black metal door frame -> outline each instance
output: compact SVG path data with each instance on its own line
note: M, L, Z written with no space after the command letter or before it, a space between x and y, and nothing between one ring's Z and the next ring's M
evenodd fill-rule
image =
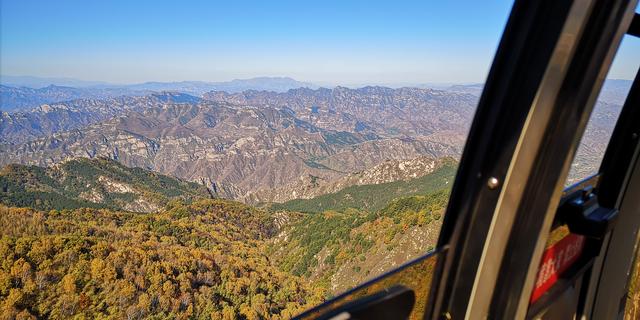
M559 0L531 1L517 0L514 6L485 86L463 155L438 244L445 252L445 258L439 261L434 278L440 281L433 286L430 318L460 319L489 318L524 318L535 275L569 168L599 91L621 39L630 24L637 1L609 0Z
M626 100L601 167L601 174L602 178L597 188L599 200L602 205L620 209L618 221L611 232L607 243L603 245L601 252L595 263L596 270L591 274L585 294L587 300L582 311L587 318L600 319L613 319L623 315L629 278L635 253L637 249L640 224L640 92L640 69L639 69ZM636 26L640 26L640 15L636 14L634 19Z

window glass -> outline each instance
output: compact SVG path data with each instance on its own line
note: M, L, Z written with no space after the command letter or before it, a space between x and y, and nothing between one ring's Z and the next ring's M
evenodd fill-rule
M336 308L359 299L365 299L385 290L399 286L413 291L415 295L415 300L408 318L411 319L424 319L428 303L433 272L439 255L434 252L408 263L401 268L392 271L361 286L312 309L300 315L300 319L314 319L321 315L326 315L327 312L335 312Z
M576 154L572 163L566 186L568 186L597 173L621 110L630 89L633 80L640 64L636 56L640 50L640 40L631 36L625 36L614 60L608 76L600 92L595 106Z

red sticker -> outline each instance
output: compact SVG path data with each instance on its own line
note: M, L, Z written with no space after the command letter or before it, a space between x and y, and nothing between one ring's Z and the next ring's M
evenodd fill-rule
M549 290L558 279L560 275L570 267L581 255L584 245L584 237L579 235L569 234L557 243L547 249L544 253L538 272L533 292L531 298L530 303L534 302L542 296L545 292Z

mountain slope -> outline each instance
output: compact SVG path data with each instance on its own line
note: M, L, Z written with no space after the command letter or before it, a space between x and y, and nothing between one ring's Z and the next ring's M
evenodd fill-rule
M380 136L407 137L426 136L434 133L447 131L452 135L465 135L477 102L477 97L469 94L457 93L429 89L407 88L394 89L383 87L367 87L356 89L337 87L333 89L322 88L315 90L304 88L294 89L281 93L252 90L234 94L223 92L210 92L203 95L203 99L234 104L280 108L289 110L299 119L310 123L320 128L351 132L370 132Z
M328 181L316 176L310 175L299 177L298 180L281 187L273 189L260 190L251 194L242 200L245 202L254 203L284 202L294 199L310 199L324 194L335 193L350 186L379 184L400 181L406 181L426 175L431 173L442 165L448 159L436 159L430 156L420 156L412 159L392 160L387 160L373 167L360 171L354 172L334 180Z
M64 162L47 168L19 165L9 165L0 170L0 202L10 206L29 207L43 210L87 207L96 208L108 208L140 212L154 212L165 206L170 199L187 200L210 197L204 186L175 179L139 168L128 168L112 160L104 159L77 159Z
M361 185L352 185L337 192L322 195L309 199L298 199L292 200L282 203L275 203L270 205L270 209L274 211L282 210L319 213L328 210L345 210L349 208L353 208L361 210L379 210L392 201L397 198L415 195L422 195L452 186L457 167L457 163L452 158L446 158L439 161L438 166L430 173L419 178L415 178L405 181L397 181L379 184Z
M443 160L433 173L419 178L377 185L395 192L419 192L417 196L398 196L378 208L370 204L371 210L329 210L319 213L271 212L224 200L165 201L165 208L152 213L138 213L108 209L76 208L86 203L62 202L57 210L41 211L0 206L0 257L4 262L0 267L0 308L11 317L68 318L78 317L149 318L181 317L206 318L288 318L321 301L425 253L435 245L448 198L448 177L455 168L454 160ZM85 191L111 188L109 193L155 191L166 200L174 196L189 200L190 185L140 169L129 169L111 160L82 160L69 161L48 169L12 165L8 173L0 174L0 184L9 199L17 198L16 186L44 191L40 194L55 194L59 199ZM34 206L49 204L33 201Z
M3 316L12 319L42 318L65 319L76 318L151 319L287 319L322 301L324 292L299 277L277 270L265 253L264 240L272 237L277 229L267 213L235 203L219 200L204 200L188 205L175 202L159 213L142 213L118 212L102 209L80 209L44 212L0 206L0 260L0 306Z
M424 195L398 198L392 201L382 208L374 211L366 211L351 209L337 211L331 210L294 217L292 222L276 237L271 242L270 252L282 270L302 276L335 294L339 293L426 253L432 249L436 244L449 195L448 189L440 189Z
M308 119L300 110L306 105L299 105L298 94L314 99L325 91L302 89L276 96L285 99L282 104L272 106L208 100L180 103L169 100L160 100L152 96L138 98L137 103L128 105L124 115L96 123L77 130L62 132L25 142L0 145L0 164L16 163L48 165L73 157L109 157L131 167L142 167L188 180L205 184L223 197L250 201L259 200L253 193L279 188L296 189L300 177L313 176L329 182L375 166L389 160L405 160L425 156L433 157L456 156L461 152L470 100L456 100L458 96L444 97L442 92L418 89L414 90L374 88L364 90L336 89L332 95L339 98L331 103L336 115L320 110L327 117ZM378 109L388 120L370 120L357 112L368 114ZM400 109L393 106L394 100L406 100L406 107ZM422 130L407 129L405 135L400 128L411 127L411 122ZM454 114L449 121L441 121L446 114ZM344 120L354 124L340 129ZM289 196L277 198L283 201L293 199ZM426 115L415 116L422 109Z

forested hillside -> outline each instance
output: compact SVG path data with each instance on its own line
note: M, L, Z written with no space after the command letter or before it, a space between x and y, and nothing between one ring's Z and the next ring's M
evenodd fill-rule
M333 294L339 293L375 276L379 275L426 253L435 246L449 195L448 188L430 194L396 199L380 210L372 211L359 210L350 208L341 211L329 210L319 213L306 214L296 217L294 223L271 242L270 250L281 269L295 275L300 275Z
M169 200L174 199L190 200L210 197L206 187L191 182L187 182L139 168L129 168L109 159L91 159L78 158L46 168L14 164L5 166L0 172L0 202L10 206L35 208L40 210L85 208L105 208L141 212L156 211L164 207Z
M109 317L117 319L164 318L195 319L236 319L287 318L323 300L324 292L308 284L302 279L274 267L265 253L264 240L274 235L277 229L267 213L236 203L219 200L203 200L190 205L172 201L162 213L141 214L100 209L53 210L46 212L23 209L0 207L0 280L0 312L7 318L92 318Z
M328 211L318 214L287 213L287 222L279 224L277 215L225 200L201 200L190 205L174 200L160 213L136 213L92 208L39 211L23 208L0 207L0 223L4 226L0 232L0 311L9 317L66 318L81 316L88 318L107 317L135 319L148 317L237 319L288 318L325 299L423 254L435 244L449 191L443 190L429 195L397 199L381 210L370 212L351 209L342 212Z
M282 210L308 212L321 212L327 210L344 210L350 208L373 211L380 210L396 198L418 195L423 195L447 188L452 186L457 167L457 162L451 158L444 158L439 161L438 166L431 173L421 177L412 179L405 181L397 181L379 184L357 185L353 185L345 188L337 192L318 196L311 199L297 199L281 203L275 203L270 206L271 210Z
M46 210L0 206L0 260L0 312L10 318L37 318L108 317L133 319L150 318L195 318L236 319L289 318L329 297L423 254L435 245L448 195L448 184L443 182L453 168L446 165L420 180L427 188L412 191L429 193L408 197L398 197L383 207L370 210L366 207L350 208L351 202L336 205L345 209L303 213L296 211L268 211L225 200L192 200L203 194L197 186L139 169L127 169L109 160L79 160L48 168L13 166L3 170L3 203L39 207ZM138 213L115 208L120 198L100 204L79 200L78 192L93 190L86 185L102 176L123 183L127 181L133 190L152 192L166 206L157 212Z

